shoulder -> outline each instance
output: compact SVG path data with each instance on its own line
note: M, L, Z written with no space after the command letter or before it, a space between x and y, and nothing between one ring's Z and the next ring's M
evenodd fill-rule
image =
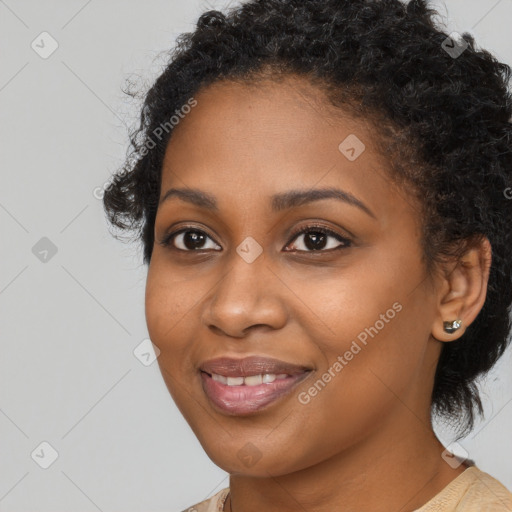
M223 512L224 503L229 493L229 487L224 489L223 489L211 497L186 509L182 512Z
M512 493L498 480L489 474L474 466L465 471L471 471L472 480L466 491L462 496L456 510L462 512L476 510L484 512L500 512L508 511L512 512Z
M481 470L475 465L467 469L451 482L437 495L415 512L512 512L512 493L499 481L487 473Z

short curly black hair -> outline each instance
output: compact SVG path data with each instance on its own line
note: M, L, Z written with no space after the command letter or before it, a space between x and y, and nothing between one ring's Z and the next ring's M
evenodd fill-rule
M194 32L180 35L166 67L145 96L138 126L130 135L130 149L125 163L104 193L104 208L113 227L134 232L144 251L144 263L150 264L154 241L154 225L160 192L162 161L174 125L168 121L179 114L199 90L217 81L226 80L254 83L261 79L298 74L326 92L333 105L374 123L377 143L392 165L392 179L420 201L423 224L422 246L428 271L447 256L459 256L473 243L486 236L492 245L492 262L485 304L477 317L457 342L443 343L432 394L432 414L458 426L459 439L474 427L475 409L482 416L483 408L475 380L492 368L510 341L512 289L512 175L512 101L509 87L512 69L485 50L476 48L474 38L466 32L457 40L437 25L434 16L439 14L424 0L412 0L406 4L399 0L250 0L223 13L214 9L201 15Z

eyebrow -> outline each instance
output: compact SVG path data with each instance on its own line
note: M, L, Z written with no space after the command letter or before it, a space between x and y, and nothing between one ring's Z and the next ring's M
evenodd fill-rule
M359 208L367 214L375 219L377 218L372 211L361 201L349 192L334 188L320 188L322 189L299 190L293 190L271 196L272 211L280 211L296 207L319 200L328 199L335 199ZM198 189L184 188L170 188L164 195L159 203L160 205L171 198L175 197L200 207L213 211L218 211L218 202L214 196Z

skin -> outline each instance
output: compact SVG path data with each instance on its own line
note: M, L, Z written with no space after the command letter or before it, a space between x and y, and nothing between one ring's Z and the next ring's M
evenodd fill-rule
M254 86L224 81L209 86L195 95L198 104L177 126L168 145L162 172L161 199L169 188L195 188L215 196L219 207L216 212L175 197L160 203L155 224L155 247L149 267L146 291L146 317L150 338L161 351L158 361L169 392L212 461L230 474L231 495L224 508L238 512L256 511L338 510L343 502L343 510L412 511L427 502L467 468L463 464L454 469L441 457L444 448L433 433L430 417L430 400L434 375L442 344L456 340L477 316L485 299L491 250L486 239L469 250L460 262L448 262L432 276L427 276L420 247L421 217L412 195L398 189L387 174L388 161L375 151L373 142L378 133L367 121L357 120L330 106L320 91L299 77L291 76L280 82L265 81ZM248 416L229 415L213 407L203 390L198 367L203 361L222 356L240 357L260 354L314 368L307 378L287 396ZM331 198L300 205L290 210L271 211L270 195L291 190L334 187L351 193L370 209L374 216L353 205ZM379 330L325 387L305 405L298 400L347 350L364 329L374 325L397 302L403 308ZM293 228L310 226L314 220L352 242L340 250L341 243L330 234L321 250L313 250L305 244L315 229L291 238ZM180 234L166 248L159 243L166 234L186 227L206 233L202 251L187 249ZM355 134L367 147L355 161L349 161L337 147L349 134ZM264 252L250 264L240 257L235 249L249 236L256 240ZM241 456L249 442L260 459L249 467ZM453 334L443 332L443 321L462 320L463 326Z

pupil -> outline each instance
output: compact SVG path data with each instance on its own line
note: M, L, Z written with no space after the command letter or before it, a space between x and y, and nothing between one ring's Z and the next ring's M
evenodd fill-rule
M185 233L184 238L184 243L188 250L189 249L194 249L201 246L204 242L204 239L205 235L194 231L189 231Z
M313 250L318 249L322 249L325 244L325 240L326 236L324 233L316 232L311 232L306 235L305 244L308 249Z

